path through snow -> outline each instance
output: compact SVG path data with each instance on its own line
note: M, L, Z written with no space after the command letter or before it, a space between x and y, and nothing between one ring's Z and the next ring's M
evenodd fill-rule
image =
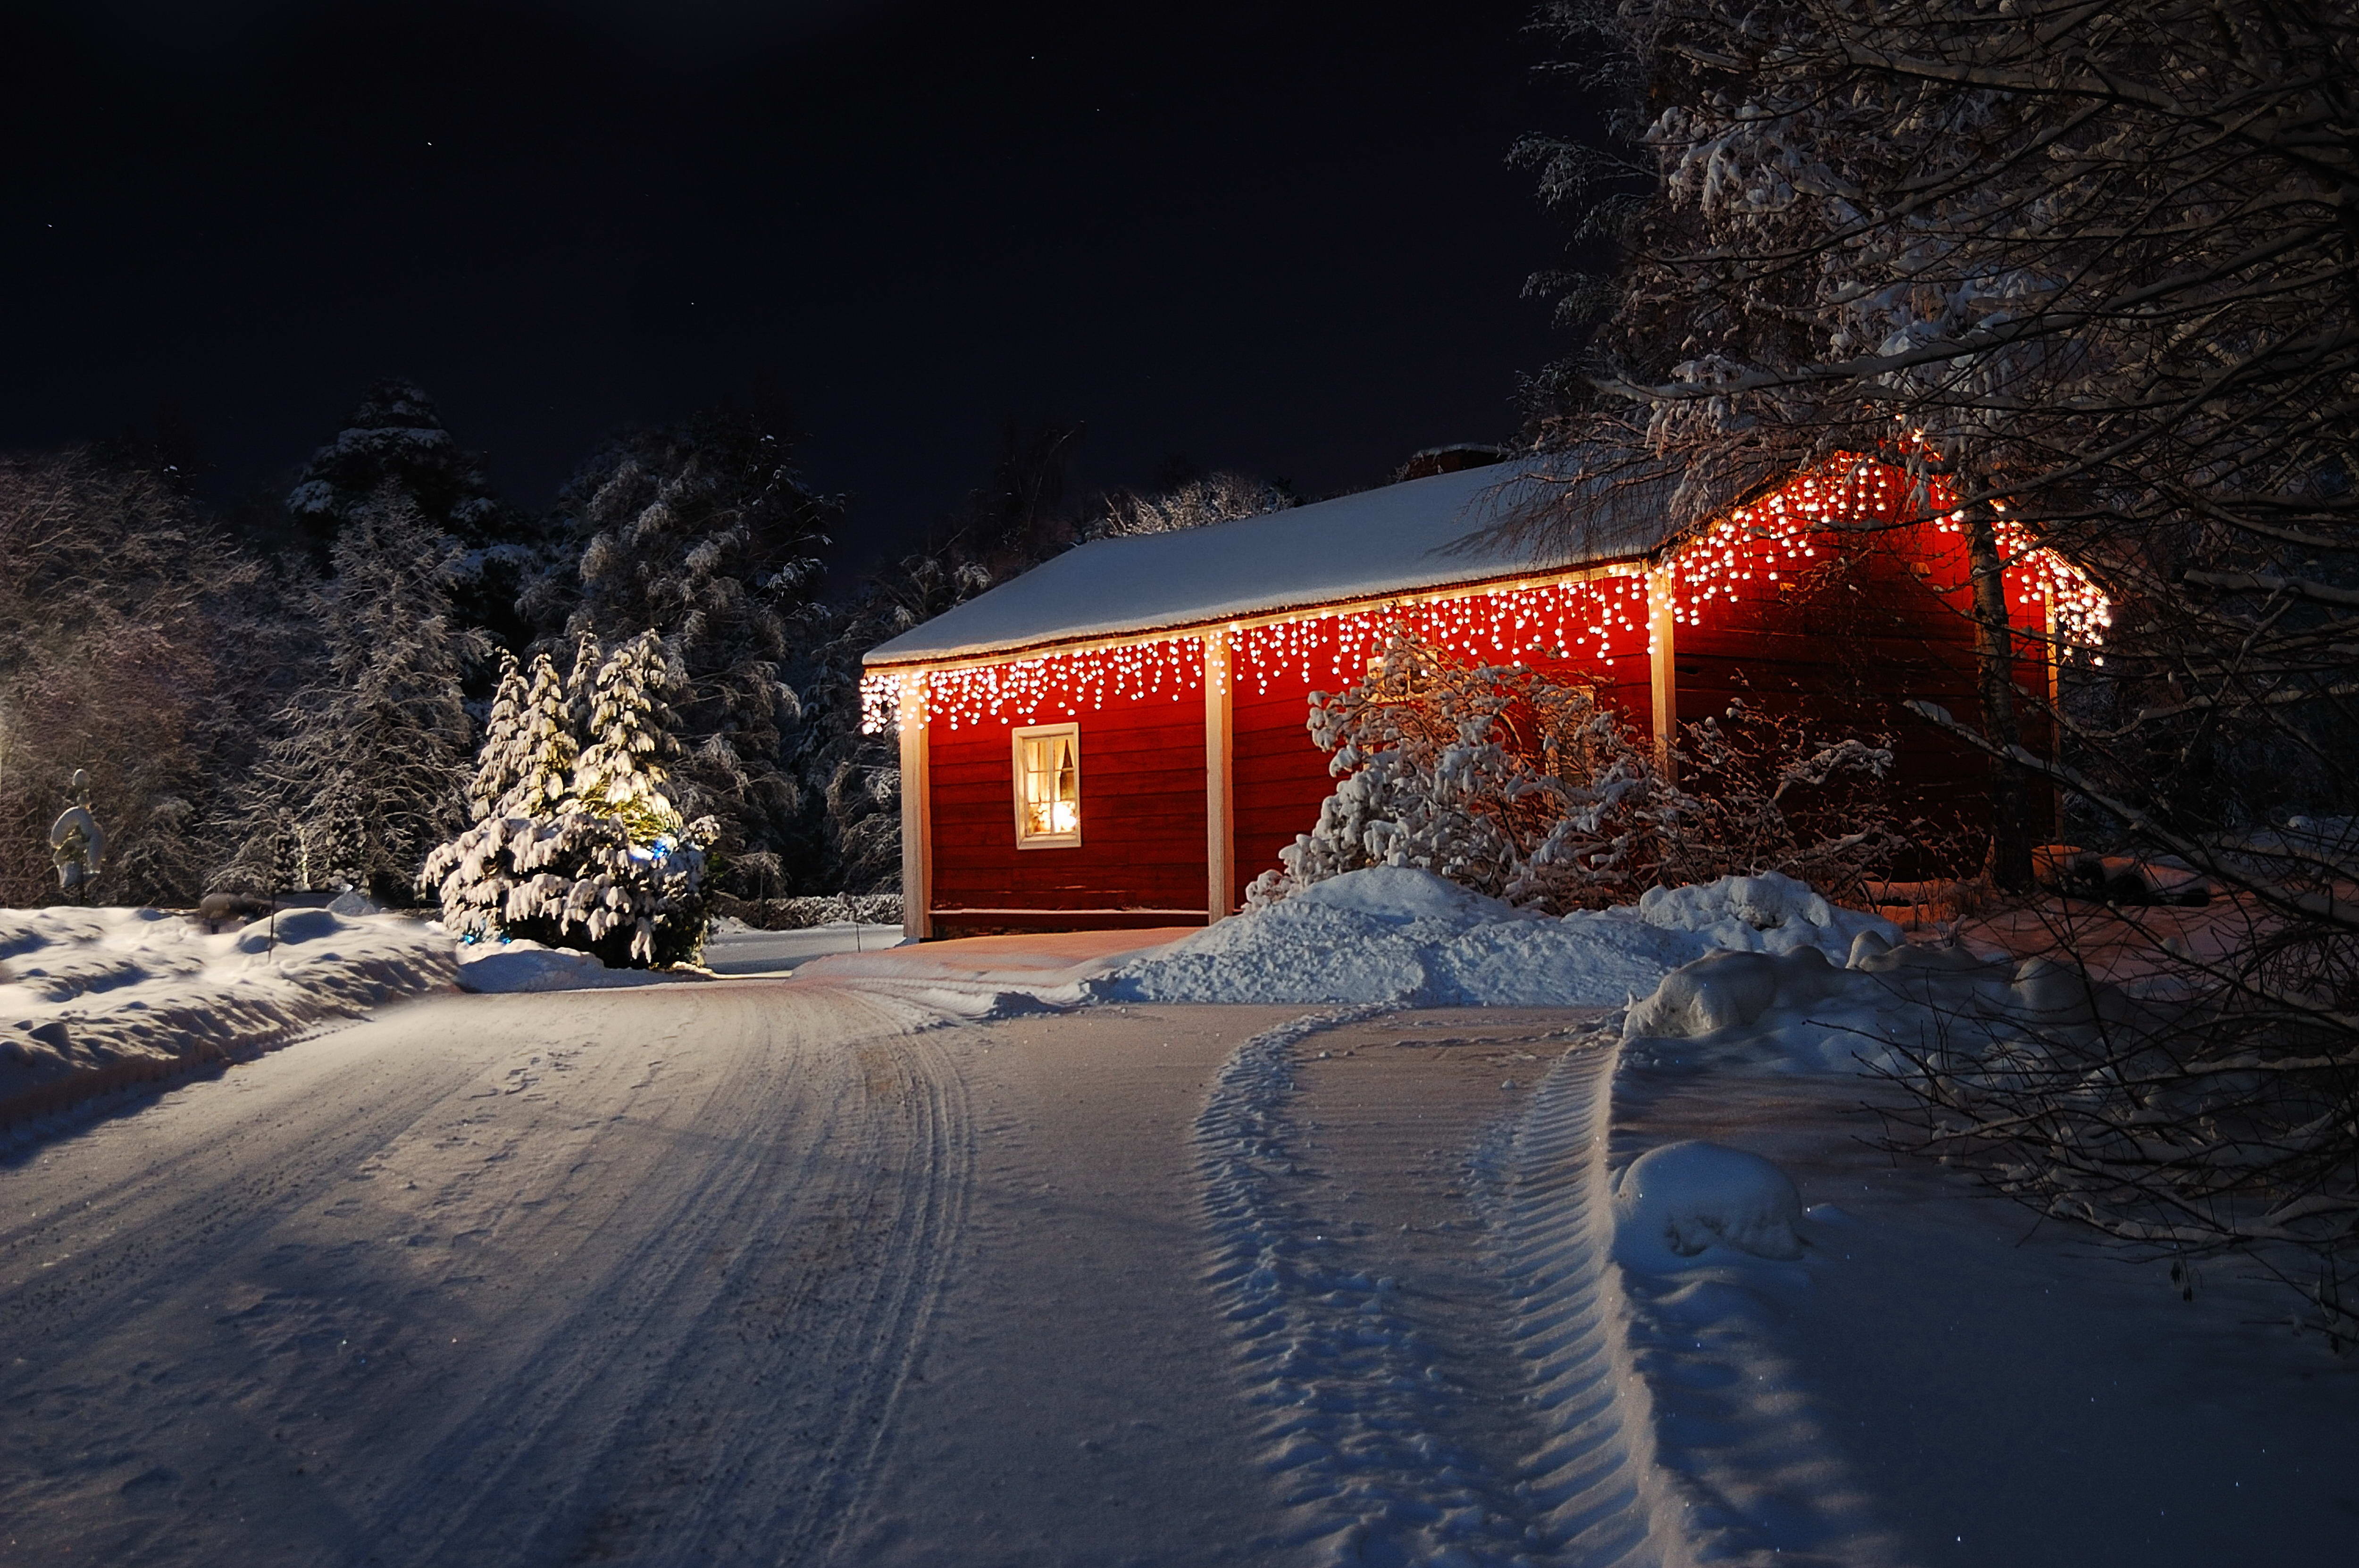
M962 1083L909 1008L850 991L720 984L569 996L432 999L158 1098L16 1157L0 1231L1 1541L14 1563L521 1564L607 1558L641 1563L815 1561L854 1506L940 1289L975 1150Z

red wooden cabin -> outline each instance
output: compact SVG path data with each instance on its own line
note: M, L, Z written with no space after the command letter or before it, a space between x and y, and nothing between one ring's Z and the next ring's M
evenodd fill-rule
M1351 685L1399 622L1481 662L1589 673L1652 735L1722 712L1734 695L1895 735L1895 784L1922 808L1971 819L1982 806L1985 766L1898 704L1928 699L1968 719L1977 712L1964 539L1953 516L1902 524L1913 501L1898 470L1867 461L1794 481L1702 526L1675 533L1665 524L1669 476L1570 494L1536 469L1509 463L1436 475L1212 528L1086 544L877 647L865 656L871 724L898 726L902 762L904 891L910 935L1175 925L1216 920L1238 909L1245 885L1313 823L1334 782L1305 728L1308 694ZM2025 638L2024 683L2042 682L2054 617L2102 617L2102 602L2070 567L2018 539L2008 599ZM1573 544L1546 561L1472 537L1525 506L1571 503Z

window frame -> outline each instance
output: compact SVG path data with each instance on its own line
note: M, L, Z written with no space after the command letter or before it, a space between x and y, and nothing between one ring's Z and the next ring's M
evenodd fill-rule
M1016 848L1020 850L1080 847L1082 841L1082 778L1079 722L1071 722L1015 728L1011 732L1012 794ZM1068 832L1038 833L1028 831L1027 808L1032 804L1027 794L1026 742L1062 736L1071 740L1073 780L1074 827Z

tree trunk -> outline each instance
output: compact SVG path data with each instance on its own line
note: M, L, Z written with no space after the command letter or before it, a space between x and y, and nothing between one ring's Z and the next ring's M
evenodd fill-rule
M1976 629L1978 681L1984 732L1994 745L2006 752L2021 743L2014 680L2014 638L2007 612L2004 568L1995 535L1990 503L1977 501L1966 509L1966 531ZM2027 782L2019 764L1995 756L1991 762L1992 842L1989 865L1995 885L2008 892L2027 892L2033 886Z

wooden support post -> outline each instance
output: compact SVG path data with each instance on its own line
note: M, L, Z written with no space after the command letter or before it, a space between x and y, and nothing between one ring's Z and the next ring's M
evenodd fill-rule
M1657 764L1668 781L1673 773L1672 747L1676 737L1678 721L1674 584L1669 569L1649 570L1647 577L1652 727Z
M928 733L929 719L925 703L926 683L923 672L902 676L897 713L900 762L903 926L906 940L921 941L932 935L931 905L930 804Z
M1221 628L1205 633L1203 676L1207 828L1207 925L1215 924L1233 912L1235 857L1234 829L1232 665L1228 633Z

